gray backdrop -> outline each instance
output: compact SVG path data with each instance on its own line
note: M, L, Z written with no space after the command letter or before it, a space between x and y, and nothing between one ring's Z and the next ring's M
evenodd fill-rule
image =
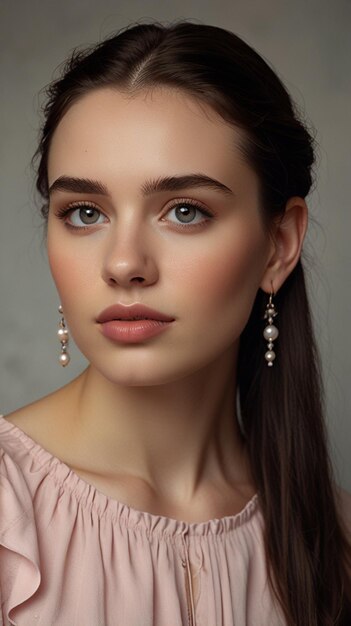
M57 310L59 301L48 267L40 220L35 206L33 175L30 168L30 159L35 149L39 121L38 108L38 91L52 79L54 70L75 46L90 44L137 20L171 20L186 18L227 28L242 36L273 64L295 99L317 131L319 150L317 187L309 197L311 220L305 248L309 267L308 281L317 334L322 357L327 399L327 418L333 460L340 484L351 492L351 430L350 411L351 401L350 358L351 348L349 330L351 318L350 187L350 116L351 0L285 0L170 1L54 0L8 0L0 2L1 22L1 84L3 96L1 122L1 223L0 236L1 306L0 310L1 352L0 413L5 414L62 386L86 367L87 361L71 343L71 365L64 370L58 363L59 346L56 333L59 316Z

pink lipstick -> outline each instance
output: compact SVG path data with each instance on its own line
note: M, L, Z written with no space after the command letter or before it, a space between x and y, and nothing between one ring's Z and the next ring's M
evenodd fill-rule
M121 304L112 305L100 313L96 321L101 325L102 332L104 336L122 343L137 343L141 341L152 337L160 333L170 326L175 319L167 315L138 303L128 306Z

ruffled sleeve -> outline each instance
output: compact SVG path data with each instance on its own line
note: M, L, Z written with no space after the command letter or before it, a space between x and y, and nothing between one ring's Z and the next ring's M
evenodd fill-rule
M41 582L38 538L31 495L22 472L13 459L0 447L0 598L1 604L0 625L17 624L15 620L15 609L35 593Z

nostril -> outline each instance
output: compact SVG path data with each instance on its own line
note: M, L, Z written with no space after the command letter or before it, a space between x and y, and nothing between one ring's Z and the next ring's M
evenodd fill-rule
M119 284L118 283L119 281L115 278L112 275L105 279L107 280L108 284L113 285ZM130 282L136 282L141 283L145 282L146 279L143 277L138 276L130 279L129 278Z
M143 282L144 280L144 278L140 277L135 277L137 278L133 278L133 280L137 280L139 282Z

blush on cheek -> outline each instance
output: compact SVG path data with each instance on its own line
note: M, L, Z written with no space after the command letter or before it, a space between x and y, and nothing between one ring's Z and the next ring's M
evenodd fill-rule
M192 290L192 297L197 299L196 306L197 311L202 310L206 318L214 324L221 320L228 328L232 327L234 332L240 334L246 324L250 314L257 291L259 287L264 269L265 249L261 242L248 239L242 243L233 241L217 250L216 254L212 253L197 259L197 267L196 274L192 271L185 275L185 280L189 279L188 291Z
M223 247L214 254L209 253L201 259L197 259L197 263L198 270L195 277L193 272L189 274L198 295L202 294L207 303L225 300L237 293L238 295L248 293L256 292L263 270L264 257L262 253L262 247L249 245L238 247L234 244L228 248Z
M58 291L62 298L67 300L71 297L75 297L86 288L92 287L93 279L90 273L93 264L87 262L86 258L82 259L75 255L67 253L62 249L58 251L49 248L48 253L49 263L52 276Z

